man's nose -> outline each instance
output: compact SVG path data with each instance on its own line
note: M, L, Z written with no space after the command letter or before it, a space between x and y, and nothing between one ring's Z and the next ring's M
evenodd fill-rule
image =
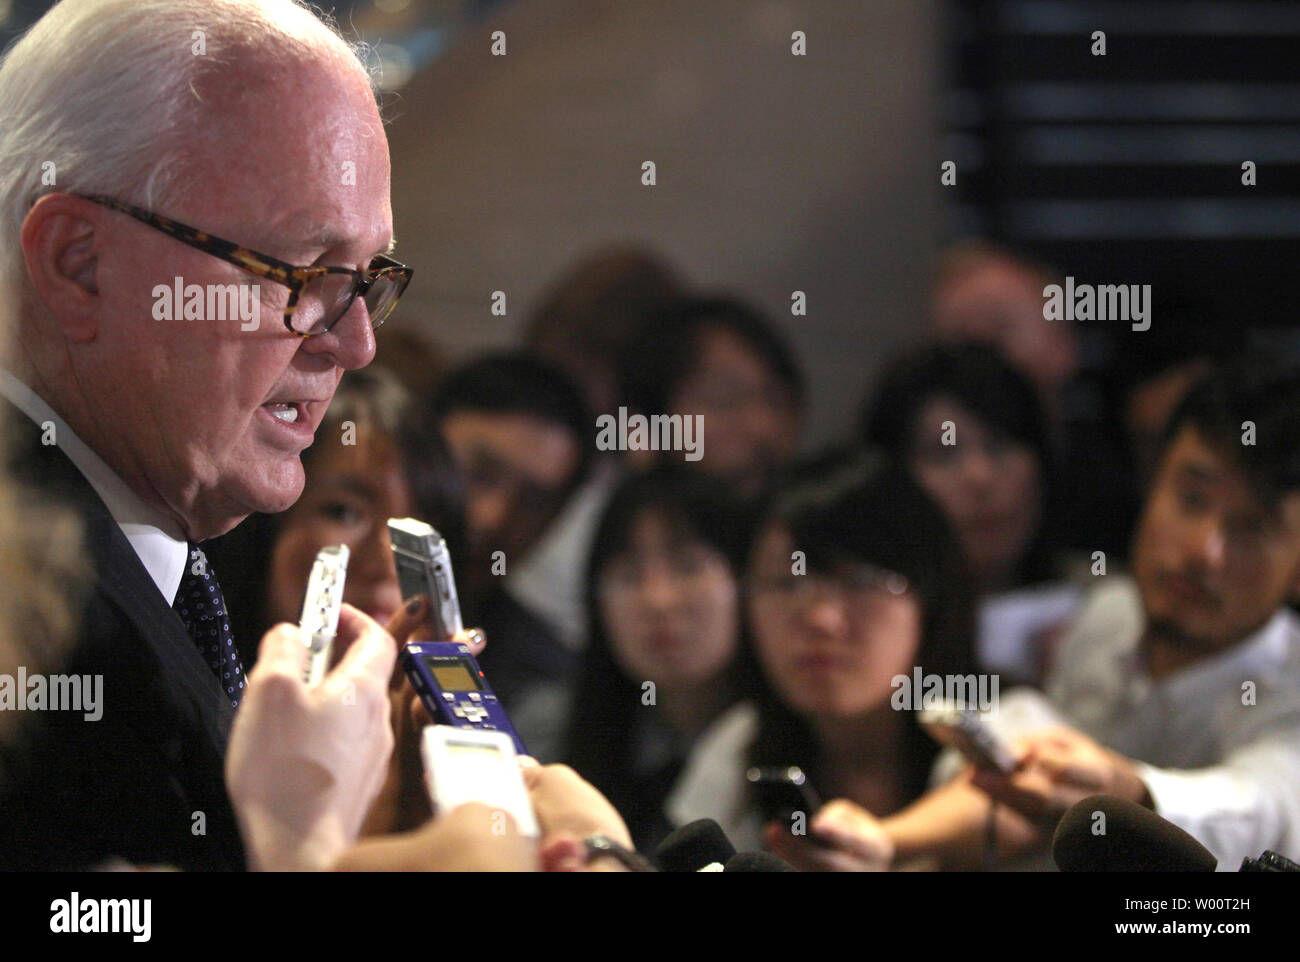
M1226 556L1226 541L1223 520L1212 514L1208 514L1196 522L1189 535L1186 545L1186 549L1193 559L1209 569L1217 569L1223 566Z
M372 362L376 353L374 331L363 299L358 297L345 314L328 332L305 339L304 349L314 354L329 357L336 366L349 370L363 368Z

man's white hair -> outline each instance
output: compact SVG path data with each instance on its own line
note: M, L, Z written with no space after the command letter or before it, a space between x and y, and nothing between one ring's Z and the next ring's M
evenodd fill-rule
M184 159L208 110L199 95L202 79L247 54L264 63L292 64L331 55L353 58L374 90L374 76L364 46L347 44L334 27L299 0L61 0L8 50L0 67L0 286L0 295L11 302L24 273L19 230L30 207L43 194L55 191L106 194L147 207L165 206L183 186ZM269 101L264 108L274 115L290 106Z

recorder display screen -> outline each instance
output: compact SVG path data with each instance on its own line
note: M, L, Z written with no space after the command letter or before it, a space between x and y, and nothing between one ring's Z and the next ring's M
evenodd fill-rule
M444 657L426 656L423 661L441 688L448 691L479 691L481 687L475 673L465 659L454 657Z

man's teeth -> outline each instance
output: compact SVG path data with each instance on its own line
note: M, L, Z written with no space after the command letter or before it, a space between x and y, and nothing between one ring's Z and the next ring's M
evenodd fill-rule
M295 423L298 419L298 410L296 406L274 405L270 407L270 412L276 417L283 421L290 423Z

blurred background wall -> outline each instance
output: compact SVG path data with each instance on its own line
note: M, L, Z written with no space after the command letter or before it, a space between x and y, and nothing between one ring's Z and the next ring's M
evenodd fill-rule
M513 342L542 289L584 252L608 241L643 242L699 286L730 289L766 308L791 335L812 385L808 446L833 438L847 428L882 359L920 335L933 263L944 241L978 235L1008 244L1086 283L1151 283L1155 323L1177 328L1193 317L1246 332L1249 345L1300 354L1293 280L1300 245L1300 4L1263 0L493 0L327 0L321 4L349 35L365 39L381 72L394 162L394 200L400 257L417 269L416 281L380 341L403 329L433 338L450 361ZM1084 368L1101 396L1113 388L1112 370L1134 346L1126 324L1078 324ZM0 42L7 42L49 7L49 0L0 0ZM807 293L808 316L789 313L793 290ZM956 184L939 186L939 164L956 163ZM639 182L644 161L656 163L656 187ZM791 55L791 33L806 35L806 56ZM506 56L492 56L493 31L505 32ZM506 293L506 316L491 313L493 291ZM1258 165L1256 184L1242 185L1242 162ZM1106 33L1106 55L1092 52L1096 30Z
M930 0L839 3L807 0L658 0L549 0L512 3L460 35L455 47L413 78L389 104L395 215L401 256L419 271L396 322L426 328L455 355L511 342L543 286L585 251L606 241L639 241L662 254L698 285L732 288L768 310L794 341L811 382L810 442L824 441L848 426L871 370L916 327L936 240L937 178L934 168L936 35ZM791 315L791 291L806 292L808 315ZM491 293L506 292L507 316L491 314ZM507 55L492 56L492 32L504 31ZM656 164L656 186L642 186L642 162ZM805 32L807 55L792 55L793 32Z

